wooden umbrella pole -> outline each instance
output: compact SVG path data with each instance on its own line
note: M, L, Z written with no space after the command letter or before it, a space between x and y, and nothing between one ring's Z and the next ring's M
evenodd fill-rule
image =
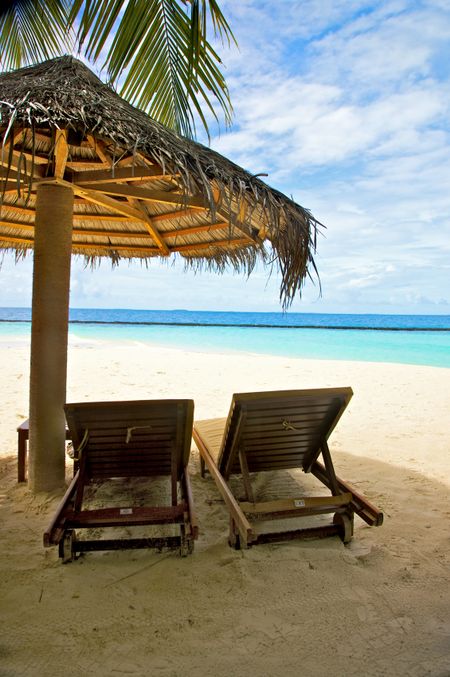
M65 421L63 407L66 395L69 295L73 213L73 192L71 188L53 183L42 183L37 186L33 282L30 382L30 462L29 475L30 487L33 492L50 491L63 485L65 477Z

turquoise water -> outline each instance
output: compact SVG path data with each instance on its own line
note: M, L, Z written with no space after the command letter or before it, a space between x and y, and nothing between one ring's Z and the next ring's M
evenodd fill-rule
M75 321L70 324L70 341L130 341L184 348L199 351L242 351L291 357L403 363L450 368L450 316L438 316L314 315L265 313L190 313L186 311L97 311L71 311ZM29 341L30 327L28 310L20 309L0 309L0 339ZM339 328L331 329L323 327L333 326Z

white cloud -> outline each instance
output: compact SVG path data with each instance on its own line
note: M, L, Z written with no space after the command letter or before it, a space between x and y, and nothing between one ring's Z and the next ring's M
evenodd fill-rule
M269 171L268 183L292 196L328 226L323 237L319 238L317 260L323 288L323 298L318 301L318 286L306 285L303 304L294 303L294 310L337 311L450 312L450 275L450 115L448 46L450 38L450 5L444 0L291 0L283 2L264 0L224 1L220 3L234 30L240 46L229 51L220 48L235 110L235 125L231 131L213 139L213 147L253 173ZM179 264L174 269L152 262L148 270L122 265L111 273L108 264L92 273L76 263L73 270L72 305L79 306L278 310L278 281L274 275L266 286L266 275L259 269L246 283L242 277L185 274ZM13 298L30 299L29 271L24 263L1 271L0 305Z

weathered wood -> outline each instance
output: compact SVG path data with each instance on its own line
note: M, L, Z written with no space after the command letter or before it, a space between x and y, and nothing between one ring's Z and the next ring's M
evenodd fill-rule
M155 225L154 225L152 220L144 210L140 204L137 200L130 200L131 205L135 208L137 212L142 213L142 220L144 221L149 234L158 246L164 255L169 255L170 251L167 245L164 241Z
M357 515L371 526L380 526L383 524L384 516L382 511L375 506L364 496L360 493L349 483L336 476L338 484L342 492L350 492L352 495L352 508ZM329 481L325 467L317 460L311 468L311 472L322 482L327 486Z
M193 540L199 535L187 471L193 419L193 402L189 400L143 400L127 402L92 402L66 405L65 410L70 432L79 464L77 475L44 537L44 544L49 545L59 543L68 530L79 529L175 524L179 525L180 535L176 541L183 555L192 552ZM172 488L171 505L143 506L134 504L116 507L93 508L85 505L85 488L91 481L103 482L120 477L151 477L155 475L168 477ZM123 539L112 539L104 543L104 549L109 549L108 544L120 542L124 548ZM147 547L151 539L143 539L142 543ZM178 487L181 483L181 499L178 498ZM61 549L64 558L66 548ZM162 431L165 435L161 441Z
M207 249L211 249L218 248L216 249L238 247L246 244L251 245L252 241L245 238L238 239L231 239L197 243L194 243L183 245L170 246L171 251L176 252L201 251Z
M67 141L67 129L57 129L55 133L55 138L54 157L55 161L54 172L54 177L63 178L64 176L69 149Z
M56 511L47 529L44 534L43 542L45 547L56 544L59 542L64 527L65 513L71 503L79 481L80 471L78 470L71 482L56 510Z
M349 492L336 496L331 496L309 497L303 496L295 498L284 499L262 502L240 502L241 509L247 514L260 514L284 512L289 511L300 514L304 509L315 508L329 508L333 510L337 509L342 506L349 504L352 498L352 494Z
M329 479L329 483L327 483L331 490L333 495L335 496L339 495L340 491L337 481L332 460L331 456L327 442L324 439L321 444L321 450L325 465L325 469L327 473Z
M167 204L177 204L181 206L187 206L193 209L199 209L203 210L206 206L203 197L199 196L190 196L179 193L145 188L141 187L124 185L116 185L107 183L99 184L94 184L95 188L90 184L85 184L81 181L75 184L80 188L90 188L93 192L115 196L136 198L145 201Z
M202 438L202 425L194 426L194 437L200 452L228 506L232 505L230 512L230 543L238 544L235 537L235 530L242 513L249 519L262 521L277 520L281 518L299 518L334 513L333 524L313 530L307 529L308 534L332 534L339 533L346 543L352 537L353 511L369 511L364 504L356 505L352 490L347 486L341 485L335 474L327 440L350 400L352 393L351 388L329 388L323 389L234 394L226 423L218 420L219 430L205 424ZM249 473L270 470L292 469L302 467L305 472L309 471L311 458L313 462L312 472L333 492L331 496L308 496L259 502L252 498L235 506L227 495L230 490L226 482L230 474L241 474L247 495L251 494ZM304 530L296 530L285 533L280 531L280 540L296 537ZM326 469L315 461L321 450L326 462ZM259 531L253 530L254 536L252 543L263 542ZM208 438L218 457L216 462L208 449ZM215 448L223 430L223 439L220 449ZM276 534L266 534L268 540L275 540Z
M171 179L175 174L164 174L159 166L155 166L151 167L147 166L138 166L134 165L129 167L116 167L108 169L86 171L82 172L74 172L73 179L74 183L80 183L84 184L133 182L147 180L158 180Z
M246 457L244 449L240 445L239 450L239 459L241 467L241 471L247 500L253 503L255 499L254 498L253 490L251 484Z
M182 484L184 491L185 500L187 501L189 518L193 538L198 539L199 529L194 503L191 484L189 471L186 465L182 479Z
M245 516L238 502L233 495L229 487L220 473L216 465L203 440L194 426L193 431L193 438L202 457L210 473L214 480L219 491L223 498L244 542L249 544L253 539L253 532L250 523Z

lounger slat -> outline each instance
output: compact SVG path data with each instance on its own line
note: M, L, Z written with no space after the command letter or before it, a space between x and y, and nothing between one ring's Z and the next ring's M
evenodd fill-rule
M166 437L160 438L158 435L156 440L138 441L128 444L113 437L110 441L102 439L90 440L89 448L92 453L98 452L101 453L105 450L109 450L113 453L116 451L120 451L125 455L129 453L139 452L151 454L154 450L159 449L170 450L174 445L174 440Z

